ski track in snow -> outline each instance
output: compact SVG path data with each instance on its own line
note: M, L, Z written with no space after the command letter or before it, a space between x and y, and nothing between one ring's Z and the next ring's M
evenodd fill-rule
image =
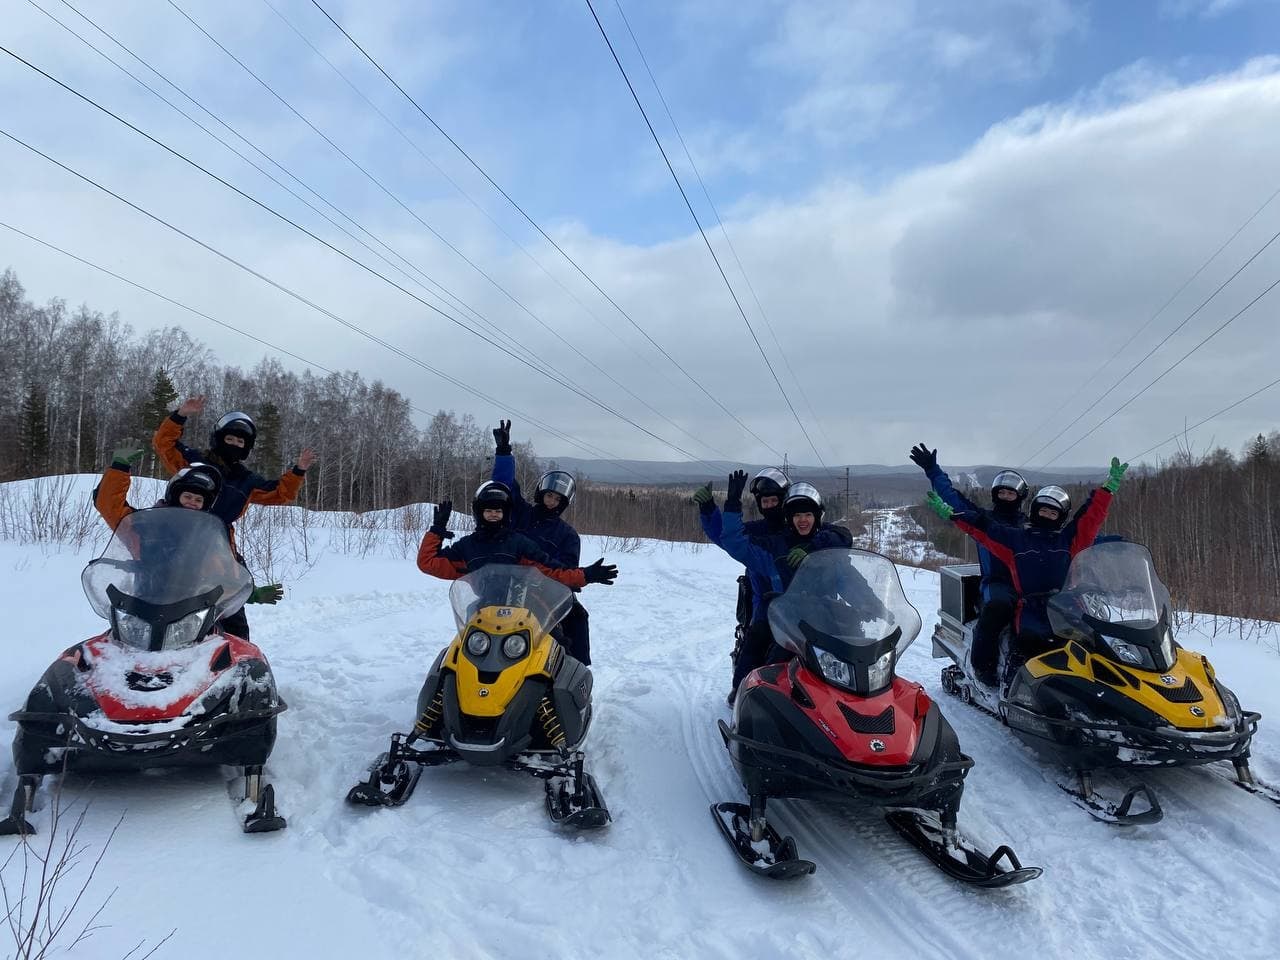
M731 715L726 703L737 567L719 552L647 547L614 557L622 572L616 586L584 591L592 622L596 713L586 751L615 821L605 830L577 835L549 824L540 781L525 775L455 766L426 769L411 801L398 809L354 810L342 798L396 731L409 726L423 676L453 631L446 584L419 575L410 559L350 559L331 552L276 608L251 608L254 638L269 655L288 706L268 770L290 825L281 835L243 836L220 770L67 779L67 795L91 798L86 835L99 844L122 813L125 818L92 889L102 896L119 886L103 918L110 926L67 956L108 959L178 928L158 957L222 958L232 949L283 957L607 957L900 958L1071 957L1075 960L1200 957L1210 941L1229 944L1235 958L1273 957L1280 938L1280 810L1202 769L1144 773L1165 806L1165 820L1157 826L1122 829L1094 822L1055 785L1055 773L990 718L942 693L929 639L937 615L937 574L902 568L903 583L925 626L899 667L937 699L977 764L967 780L960 829L986 849L1006 842L1045 875L1028 884L1001 891L972 890L946 877L888 827L878 810L773 800L769 817L819 868L814 876L790 883L769 882L742 869L711 820L711 802L745 799L715 724ZM76 583L85 557L0 543L7 607L14 612L0 694L12 710L59 650L100 630ZM1264 711L1254 762L1258 777L1280 783L1280 657L1264 643L1187 634L1183 643L1208 654L1247 707ZM14 781L7 752L0 764L6 801ZM48 794L33 822L48 826ZM1098 778L1099 788L1116 789L1121 781Z

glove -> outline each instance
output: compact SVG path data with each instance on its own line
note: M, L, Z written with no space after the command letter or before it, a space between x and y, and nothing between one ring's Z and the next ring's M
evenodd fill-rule
M1102 484L1102 488L1113 494L1116 493L1122 482L1129 465L1128 463L1121 464L1117 457L1112 457L1108 480Z
M926 503L942 520L950 520L955 513L954 509L947 504L942 499L935 491L930 490L926 496Z
M692 500L698 505L701 512L706 513L711 513L715 507L715 501L711 481L704 486L699 488L693 493Z
M124 468L131 469L139 463L145 453L145 449L140 447L133 447L124 446L114 449L112 459L112 465Z
M283 584L276 583L255 587L245 602L249 604L268 604L273 605L283 598L284 594Z
M510 440L510 434L511 420L500 420L499 427L492 431L495 441L495 451L496 455L510 455L512 451Z
M451 500L442 500L436 507L432 524L429 531L435 533L443 539L448 539L453 535L447 531L447 524L452 512L452 505Z
M798 567L808 555L808 550L802 546L795 546L786 556L786 562L793 569Z
M582 569L587 584L597 584L611 585L617 577L617 565L606 565L603 558Z
M733 512L740 513L742 509L742 494L746 487L748 475L744 470L736 470L730 475L724 508L726 512Z
M936 448L931 451L922 442L912 448L909 456L912 462L928 473L937 468L937 452Z

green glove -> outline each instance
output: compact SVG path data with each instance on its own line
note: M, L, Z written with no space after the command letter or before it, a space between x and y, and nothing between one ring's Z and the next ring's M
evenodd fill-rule
M807 548L801 546L796 546L790 550L786 556L786 561L790 567L795 568L799 566L804 560L808 554Z
M112 459L112 465L127 469L131 469L139 463L145 452L145 448L137 447L123 446L114 449Z
M1122 482L1126 471L1130 467L1128 463L1121 464L1117 457L1112 457L1108 480L1102 484L1102 488L1113 494L1116 493Z
M926 503L942 520L950 520L953 516L955 512L935 491L930 490L926 497Z
M714 505L714 497L712 489L712 483L710 481L705 485L697 489L691 498L702 510Z
M282 584L276 583L255 587L245 602L249 604L276 604L284 595L284 590Z

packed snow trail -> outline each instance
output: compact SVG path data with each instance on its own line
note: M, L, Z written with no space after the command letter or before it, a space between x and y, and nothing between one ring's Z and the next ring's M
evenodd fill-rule
M937 698L977 765L967 781L960 827L983 845L1011 844L1025 863L1046 868L1040 880L1004 891L972 890L942 875L884 823L879 812L775 800L769 816L819 868L815 876L785 885L755 877L739 865L709 817L711 801L745 799L714 724L725 717L737 566L714 549L644 543L637 552L610 555L621 571L617 585L584 591L592 623L596 715L586 751L615 822L589 835L562 831L547 823L541 783L527 775L455 765L427 770L409 804L395 810L349 808L342 798L395 731L408 728L424 673L454 631L445 583L422 576L408 558L348 558L330 549L277 607L250 608L254 639L269 656L288 709L268 768L290 828L274 836L243 836L218 770L69 779L68 791L92 798L85 834L96 846L125 815L87 899L97 902L119 886L101 920L110 925L68 956L100 960L177 931L157 956L209 960L246 948L261 956L459 957L832 958L866 954L890 958L1072 957L1076 960L1199 956L1217 942L1238 958L1271 957L1280 938L1280 811L1204 770L1147 772L1167 811L1163 824L1124 830L1093 822L1058 789L1049 770L997 723L942 693L929 642L938 603L937 574L903 568L903 583L925 626L899 668ZM0 701L13 710L58 651L102 629L80 594L78 576L87 556L0 543L6 609L11 612ZM1259 778L1280 782L1280 658L1267 642L1185 634L1179 639L1207 654L1247 707L1264 712L1254 763ZM7 748L0 766L6 792L14 782ZM583 557L607 552L588 537ZM47 794L34 825L49 823Z

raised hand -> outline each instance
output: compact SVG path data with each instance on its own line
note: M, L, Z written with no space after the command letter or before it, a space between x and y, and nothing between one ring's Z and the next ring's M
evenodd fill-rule
M311 467L315 462L317 458L312 448L308 447L303 449L297 458L296 462L299 469L305 471Z
M943 520L951 520L955 512L953 508L949 505L934 491L930 490L926 496L926 503L933 511L938 516Z
M741 502L742 494L746 487L748 476L746 472L739 469L730 474L725 503L725 510L729 512L741 512Z
M929 450L925 444L921 443L913 447L910 452L910 460L927 473L937 467L937 449Z
M180 416L189 417L194 414L201 413L204 409L206 401L205 395L195 395L186 398L176 411Z
M711 481L697 489L692 496L693 501L699 506L700 510L707 512L711 512L715 505L715 501Z
M447 532L447 524L452 512L452 504L451 500L442 500L435 509L433 521L430 530L444 537Z
M585 579L588 584L597 584L612 585L617 576L617 566L605 564L604 559L600 558L595 563L583 568Z
M509 455L512 450L510 442L510 436L511 420L500 420L499 426L492 431L495 441L495 453L498 455Z
M1111 462L1108 480L1102 484L1102 488L1113 494L1115 494L1123 481L1125 473L1129 467L1128 463L1121 463L1117 457L1112 457Z
M112 465L128 469L135 467L142 458L145 452L144 448L129 445L131 441L122 441L121 445L113 450Z

